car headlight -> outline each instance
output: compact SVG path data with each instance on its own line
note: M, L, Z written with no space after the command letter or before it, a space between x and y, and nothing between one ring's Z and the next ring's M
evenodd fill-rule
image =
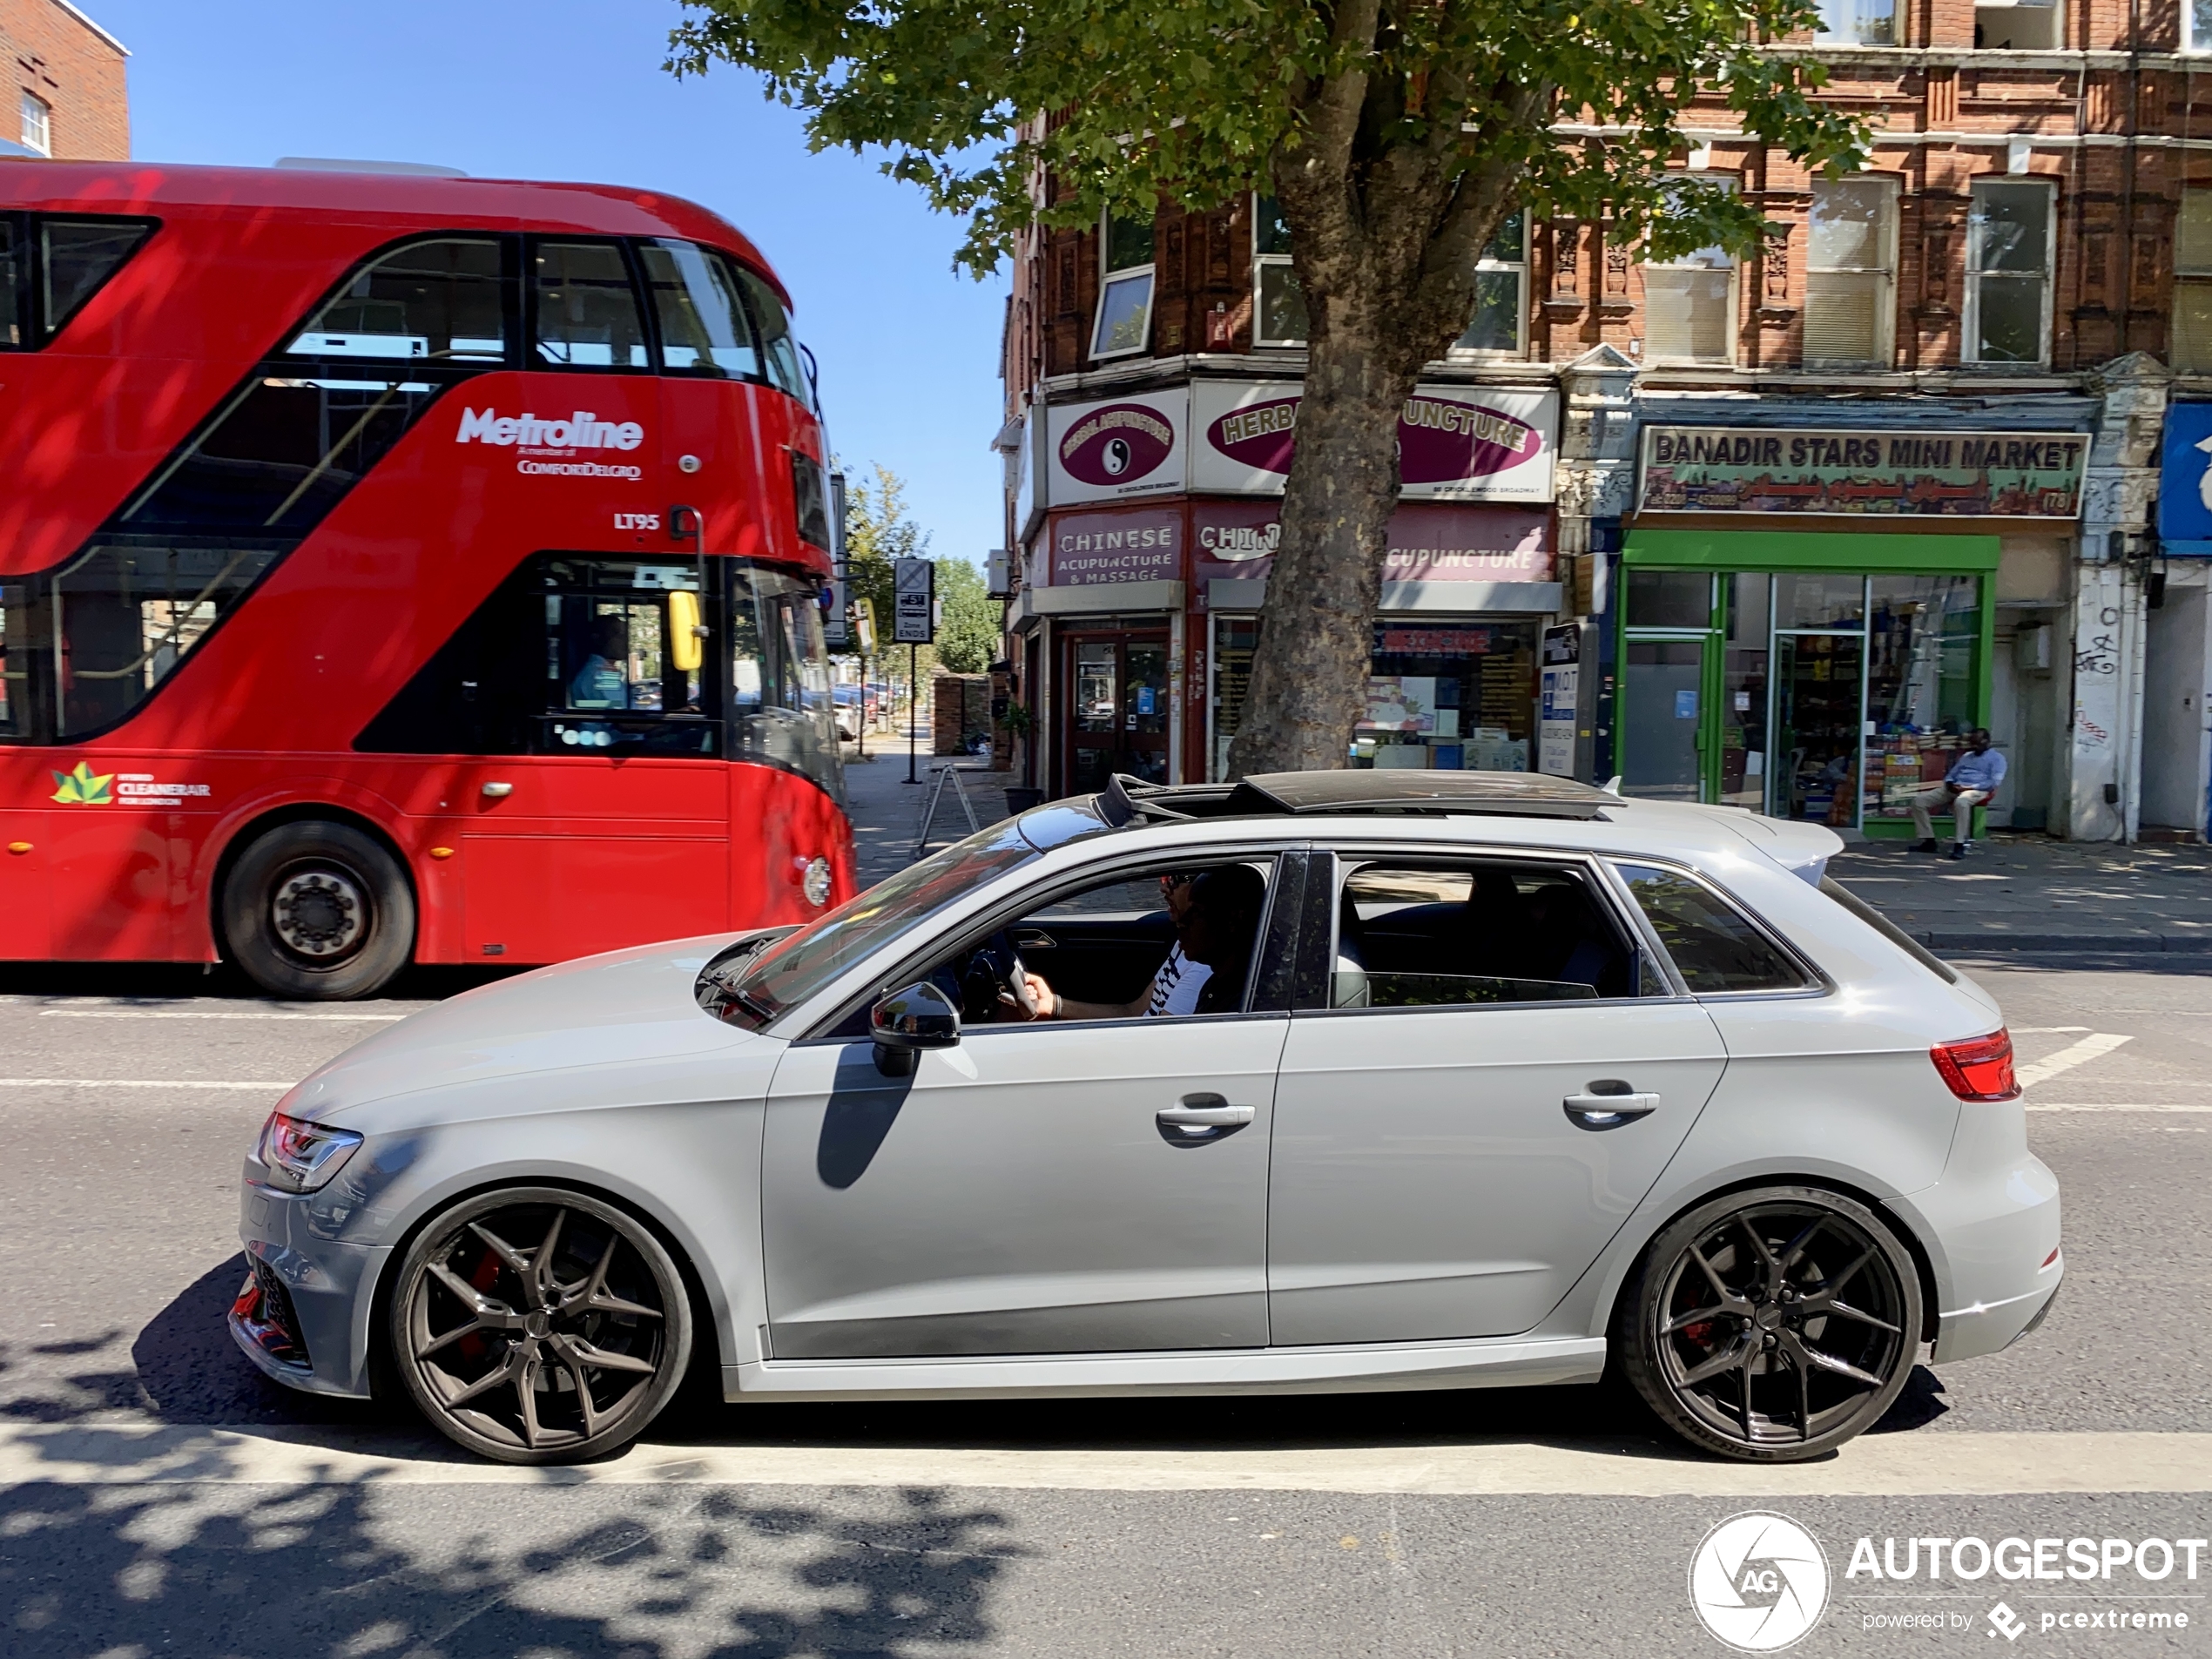
M267 1172L270 1184L287 1192L301 1193L317 1190L331 1180L364 1139L360 1133L308 1123L273 1111L264 1128L255 1154Z

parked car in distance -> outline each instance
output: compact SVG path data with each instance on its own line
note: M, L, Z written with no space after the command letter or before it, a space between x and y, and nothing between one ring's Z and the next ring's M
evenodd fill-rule
M1150 787L1118 778L1099 796L1042 805L912 867L808 926L684 941L559 965L460 995L347 1050L287 1095L244 1169L243 1236L253 1267L230 1326L261 1369L297 1388L351 1397L392 1374L439 1430L487 1458L540 1464L599 1456L643 1432L696 1359L733 1400L1449 1388L1594 1380L1614 1361L1664 1424L1705 1453L1763 1461L1820 1456L1881 1418L1924 1348L1946 1363L1996 1352L2036 1328L2062 1277L2056 1179L2029 1151L2001 1014L1993 1001L1823 875L1833 833L1733 810L1629 800L1574 782L1514 774L1356 771L1256 777L1234 786Z

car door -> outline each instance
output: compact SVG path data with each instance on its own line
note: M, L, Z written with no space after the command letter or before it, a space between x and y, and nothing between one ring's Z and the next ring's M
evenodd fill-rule
M1712 1021L1664 976L1594 862L1537 855L1440 859L1349 846L1313 864L1307 926L1337 945L1320 974L1304 967L1277 1091L1269 1219L1270 1323L1275 1345L1442 1339L1517 1333L1533 1327L1589 1266L1656 1177L1718 1082L1724 1053Z
M795 1042L774 1077L766 1119L761 1197L771 1345L776 1359L1120 1352L1265 1346L1267 1159L1276 1071L1288 1024L1285 997L1246 992L1238 1012L967 1026L958 1047L920 1054L911 1076L884 1076L865 1035ZM995 922L1008 938L1085 927L1130 934L1152 923L1130 904L1099 904L1096 881ZM1157 907L1163 867L1150 864L1102 884ZM1136 996L1147 988L1144 978L1081 986L1081 995ZM1273 856L1258 860L1280 906L1291 899ZM1270 948L1263 941L1246 981L1261 987ZM1036 950L1034 969L1051 979L1056 944Z

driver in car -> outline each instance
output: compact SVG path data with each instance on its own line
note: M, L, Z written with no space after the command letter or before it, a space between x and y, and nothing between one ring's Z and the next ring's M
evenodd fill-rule
M1175 942L1148 988L1126 1003L1090 1002L1061 996L1041 974L1024 969L1001 999L1015 1018L1025 1021L1055 1019L1095 1020L1166 1017L1233 1009L1240 999L1266 888L1260 874L1248 865L1232 865L1205 871L1168 887L1168 906L1175 931Z

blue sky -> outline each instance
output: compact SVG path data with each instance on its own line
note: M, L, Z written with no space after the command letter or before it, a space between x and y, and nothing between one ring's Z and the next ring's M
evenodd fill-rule
M432 161L482 176L590 180L650 186L698 200L738 225L768 256L794 295L798 329L819 355L832 443L853 473L880 461L907 479L909 509L939 552L981 560L1002 537L998 460L987 448L1000 422L997 353L1007 283L1003 273L981 285L949 268L959 224L928 211L919 192L881 177L873 158L807 152L799 117L764 99L757 78L728 67L680 84L661 70L667 31L681 14L674 0L386 0L341 6L285 0L79 0L84 10L130 48L134 154L143 159L263 166L285 155Z

